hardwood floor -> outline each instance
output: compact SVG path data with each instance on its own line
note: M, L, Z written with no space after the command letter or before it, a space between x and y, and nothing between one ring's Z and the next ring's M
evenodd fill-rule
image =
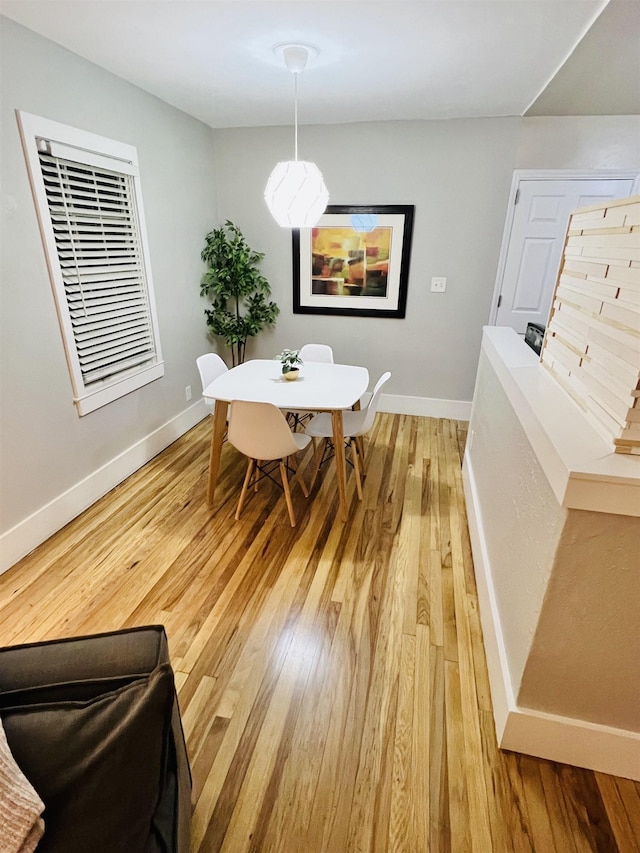
M245 459L225 444L214 511L204 503L211 422L204 421L0 578L0 645L156 623L167 628L194 777L193 851L313 853L353 851L567 853L640 850L640 784L497 749L461 482L464 423L379 414L370 442L363 502L357 502L352 475L349 481L350 521L338 522L336 484L332 464L325 469L310 500L292 490L298 527L291 529L282 492L267 481L249 495L240 523L232 520L245 466Z

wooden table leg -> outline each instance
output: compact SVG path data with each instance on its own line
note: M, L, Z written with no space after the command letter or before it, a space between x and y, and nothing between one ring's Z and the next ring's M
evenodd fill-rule
M365 453L364 444L362 436L357 436L355 439L358 451L360 455L362 474L364 476L365 469L366 465L365 460ZM354 411L361 411L361 404L359 399L353 404L352 409Z
M336 465L336 475L338 483L339 500L340 514L343 521L346 521L348 517L348 510L346 492L346 465L344 444L343 423L342 410L333 410L331 414L332 420L335 461Z
M213 423L212 438L210 451L209 472L207 495L207 502L210 507L213 503L217 478L220 466L221 452L227 423L228 401L216 400L212 419Z

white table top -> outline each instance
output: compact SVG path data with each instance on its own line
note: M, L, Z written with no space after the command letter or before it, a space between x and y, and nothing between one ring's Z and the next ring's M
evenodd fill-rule
M203 397L228 401L237 400L272 403L281 409L320 410L348 409L359 400L368 388L369 376L366 367L312 362L306 362L301 366L298 378L294 381L284 380L280 362L274 359L248 361L231 369L216 379L203 390Z

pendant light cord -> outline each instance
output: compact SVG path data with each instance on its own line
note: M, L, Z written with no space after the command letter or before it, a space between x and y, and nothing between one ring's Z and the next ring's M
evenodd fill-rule
M298 79L299 75L296 71L294 74L294 122L295 132L294 137L295 141L294 156L295 161L298 161Z
M314 162L298 161L298 103L299 75L304 69L310 52L317 57L318 49L309 45L284 43L279 45L274 45L274 53L282 53L287 70L294 74L294 152L295 160L282 161L277 163L268 179L264 194L265 201L276 222L283 227L299 229L313 227L326 208L329 199L329 195L320 171Z

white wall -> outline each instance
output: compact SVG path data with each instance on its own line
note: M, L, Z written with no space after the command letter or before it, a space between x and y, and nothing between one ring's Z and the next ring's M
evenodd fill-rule
M291 128L247 128L216 131L217 183L221 214L239 224L254 247L266 253L264 269L282 312L275 331L262 337L248 352L267 358L285 346L296 346L310 340L331 343L339 360L366 365L373 379L389 368L393 373L387 393L450 400L471 400L483 325L488 321L513 169L640 169L640 117L505 118L300 127L299 135L300 158L314 160L322 170L333 204L415 204L416 210L406 320L293 315L290 235L273 222L262 199L264 185L275 162L292 157L293 133ZM448 277L446 294L430 293L430 278L435 275Z
M511 329L487 328L482 349L463 469L464 487L498 744L503 748L635 779L640 775L640 636L638 629L640 523L638 517L638 471L633 459L616 455ZM571 480L580 482L579 492L571 487Z
M479 504L483 510L482 522L487 551L491 558L491 572L512 690L517 695L538 622L555 552L566 518L566 510L558 505L551 487L486 354L481 351L474 401L468 454L472 461Z
M516 151L514 169L549 169L640 170L640 116L615 116L530 117L523 120Z
M486 356L481 354L472 418L473 444L469 452L482 516L483 535L491 567L491 578L512 690L520 707L640 732L640 709L637 680L639 647L636 626L639 588L637 566L640 532L638 518L560 508L540 464Z
M129 84L3 17L1 22L1 174L2 182L1 333L0 530L3 534L140 441L141 456L151 447L148 437L198 402L200 388L194 358L209 347L198 285L203 266L199 258L204 235L217 221L211 129ZM135 392L80 419L76 413L15 114L17 108L137 146L166 376ZM185 385L193 386L194 402L185 401ZM186 418L197 418L202 404Z
M333 204L415 204L415 220L406 316L405 320L292 315L291 236L273 222L261 195L274 163L292 156L293 132L291 128L241 129L215 131L218 162L217 185L221 213L239 224L254 247L267 253L263 267L282 312L274 333L263 337L250 352L267 358L285 346L294 347L311 340L332 344L338 361L361 364L369 369L372 382L387 369L392 371L388 394L471 401L482 327L487 320L495 276L520 119L507 119L407 122L301 127L299 133L300 158L314 160L322 170ZM430 293L431 276L448 277L446 294Z

